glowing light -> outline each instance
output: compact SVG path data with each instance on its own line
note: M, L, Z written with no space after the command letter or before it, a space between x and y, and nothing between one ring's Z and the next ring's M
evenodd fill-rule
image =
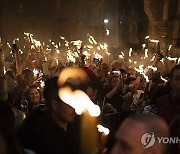
M4 74L7 72L4 66Z
M95 44L96 46L97 42L94 38L94 37L89 34L88 35L89 39L89 43L94 44Z
M150 61L154 61L156 57L156 55L155 53Z
M56 64L57 66L59 63L59 62L58 58L55 58Z
M41 42L40 41L36 41L34 38L34 43L36 47L40 47L41 46Z
M172 45L170 45L168 49L170 51L172 47Z
M108 19L104 19L104 23L106 24L110 21Z
M7 45L11 50L11 46L9 42L7 42Z
M102 59L103 57L99 54L95 52L94 53L94 58L98 59Z
M148 68L154 70L152 71L157 71L157 68L150 65L149 67L148 65Z
M72 50L68 50L66 54L67 54L67 60L72 62L75 63L76 61L75 54L70 51Z
M108 29L106 29L106 35L108 36L110 34L110 30Z
M145 49L145 58L148 58L148 49Z
M177 64L180 64L180 59L179 57Z
M105 50L109 49L108 48L108 46L105 42L104 44L99 44L100 49Z
M122 53L121 51L122 56L124 57L125 56L123 51Z
M148 82L150 81L149 78L145 73L144 68L143 70L144 65L140 65L139 68L134 68L136 71L143 75L147 83Z
M145 48L146 46L146 44L142 44L142 47Z
M157 43L160 41L158 40L150 39L149 38L150 42Z
M79 49L80 49L82 45L82 41L81 40L77 40L75 41L71 41L72 44L78 47L76 48Z
M93 49L93 46L89 45L87 45L88 50L89 49Z
M159 61L164 65L165 63L164 62L164 58Z
M89 58L91 54L86 51L84 51L83 54L88 58Z
M119 58L123 59L124 58L123 55L119 55Z
M132 55L132 51L133 51L131 47L129 50L129 57L133 56Z
M149 39L151 37L147 36L146 35L145 39Z
M59 54L60 54L60 50L56 50L56 53Z
M132 61L133 60L129 59L129 62L132 63Z
M104 127L101 125L97 125L98 130L100 133L104 133L104 135L108 135L110 131L109 130L109 129Z
M40 83L41 88L43 88L45 86L45 82L41 80Z
M168 60L172 61L176 61L178 58L166 57Z
M165 82L169 81L167 80L161 76L160 75L161 80Z
M134 64L137 64L137 61L134 61Z
M75 109L75 112L80 115L81 114L85 111L87 110L92 117L98 117L100 114L100 108L99 106L94 104L87 95L83 91L79 90L72 91L70 88L66 87L67 88L61 88L59 91L59 97L66 103L70 106Z
M39 71L37 69L33 69L34 76L36 77L38 75Z
M65 37L61 36L59 37L63 40L65 40Z

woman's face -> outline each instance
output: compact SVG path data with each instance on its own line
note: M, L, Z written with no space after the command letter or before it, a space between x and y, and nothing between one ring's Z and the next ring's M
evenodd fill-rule
M29 95L30 100L34 105L38 105L40 100L40 96L39 92L36 88L32 88L31 90L30 88Z
M111 84L112 89L113 88L118 84L120 80L119 77L113 77L110 84Z

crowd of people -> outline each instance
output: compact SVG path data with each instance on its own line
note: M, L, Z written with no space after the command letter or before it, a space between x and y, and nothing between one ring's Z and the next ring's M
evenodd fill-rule
M159 154L167 153L178 154L180 151L180 143L174 144L165 144L156 142L155 145L149 148L144 148L140 141L143 134L151 132L160 137L180 137L180 65L175 65L170 72L166 72L162 80L162 71L160 66L160 71L147 70L148 80L146 80L145 75L126 64L126 60L109 60L105 62L101 60L95 60L86 62L84 57L81 55L76 63L56 63L56 59L50 58L45 61L41 53L36 54L35 49L31 49L26 46L25 50L27 50L22 59L19 58L17 50L14 47L13 56L13 62L7 63L5 75L7 79L8 91L8 101L0 103L0 153L5 154L19 154L23 153L32 154L73 154L80 153L80 117L76 115L74 109L62 101L58 95L59 86L58 85L58 77L61 72L68 67L78 67L84 70L88 76L88 83L84 85L76 86L76 88L83 90L95 104L99 105L101 111L100 122L109 128L110 132L105 149L98 150L97 145L97 153L128 154L154 153ZM158 67L160 59L157 53L155 59L150 63L154 67ZM136 51L131 58L138 63L138 58Z

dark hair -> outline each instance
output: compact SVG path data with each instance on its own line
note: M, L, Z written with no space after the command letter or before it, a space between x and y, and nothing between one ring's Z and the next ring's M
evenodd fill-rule
M152 77L152 82L157 84L165 82L159 77L161 76L157 76L153 78Z
M127 74L127 71L124 69L120 69L120 72L123 74Z
M16 77L14 72L9 70L10 71L8 71L4 74L9 77L14 80L15 80Z
M174 66L171 71L170 76L172 80L174 75L175 70L180 69L180 64L175 66Z
M44 98L48 103L49 99L49 93L51 86L54 86L52 85L57 84L58 78L59 77L54 77L47 79L45 82L45 86L43 92L43 96Z
M88 87L90 87L94 90L98 90L99 91L101 87L101 85L97 82L89 82Z
M63 101L59 98L58 93L59 89L58 82L58 77L53 77L48 79L47 80L45 83L45 87L43 93L44 96L46 101L47 101L48 105L52 106L51 105L51 101L53 100L56 100L60 103Z
M133 81L137 80L135 79L137 78L130 77L126 79L125 83L128 85Z

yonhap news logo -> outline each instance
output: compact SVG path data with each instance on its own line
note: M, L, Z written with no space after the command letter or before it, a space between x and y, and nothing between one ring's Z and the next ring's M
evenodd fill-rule
M157 140L157 143L162 144L180 144L180 138L176 137L155 137L155 134L153 132L150 132L148 133L143 134L142 138L141 136L141 142L144 148L148 148L152 147L155 143Z
M144 134L141 138L141 142L144 148L148 148L154 145L155 141L155 137L153 132L148 133Z

